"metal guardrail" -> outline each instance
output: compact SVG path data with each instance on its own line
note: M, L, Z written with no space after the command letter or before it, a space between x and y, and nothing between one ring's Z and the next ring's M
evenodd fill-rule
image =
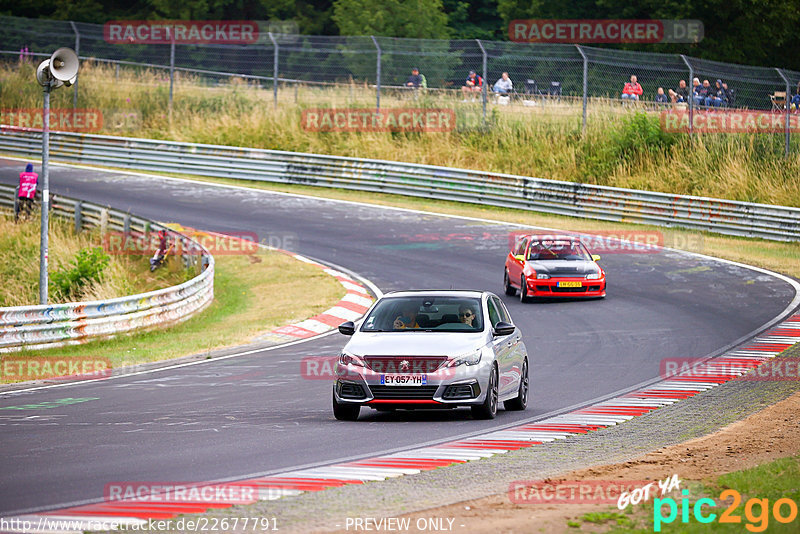
M99 301L0 308L0 352L16 351L23 348L32 350L86 342L96 338L184 321L213 301L214 257L197 242L155 222L99 205L54 194L51 201L53 214L74 220L76 230L99 226L103 232L107 230L143 235L165 228L180 246L186 267L194 265L203 270L199 275L179 285L146 293ZM0 185L0 206L14 208L16 188Z
M56 132L51 134L51 159L58 161L143 170L359 190L514 208L609 221L640 223L670 227L675 226L724 234L787 241L800 241L800 209L780 206L645 191L417 164L278 151L121 137ZM40 155L41 133L19 128L0 126L0 152L33 158Z

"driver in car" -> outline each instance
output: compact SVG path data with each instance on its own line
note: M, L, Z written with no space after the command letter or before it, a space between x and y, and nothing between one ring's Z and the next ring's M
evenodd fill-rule
M406 304L402 309L402 314L395 319L393 323L393 327L395 330L406 329L416 329L421 328L417 322L418 306L411 304Z
M470 307L465 305L461 305L459 309L459 321L470 326L474 326L473 323L476 317L476 312Z

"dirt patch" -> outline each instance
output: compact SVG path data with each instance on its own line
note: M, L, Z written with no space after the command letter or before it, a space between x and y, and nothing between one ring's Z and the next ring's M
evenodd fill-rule
M800 452L800 392L789 398L709 435L676 445L661 448L631 461L577 470L563 476L558 480L619 480L630 481L645 480L656 481L677 474L680 479L700 481L751 467ZM514 504L506 493L427 510L408 515L413 526L419 518L454 518L452 531L476 533L535 532L578 532L567 525L567 521L575 521L586 513L608 511L609 504ZM608 527L583 522L579 532L605 531ZM535 474L520 473L520 479L536 480ZM412 527L409 532L418 532Z

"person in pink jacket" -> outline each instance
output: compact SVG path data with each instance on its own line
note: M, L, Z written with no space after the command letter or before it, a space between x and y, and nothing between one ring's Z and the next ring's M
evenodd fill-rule
M18 200L19 209L17 215L21 212L25 215L29 215L32 209L36 193L38 182L38 174L33 171L33 164L27 163L25 171L20 173L19 177Z
M642 86L637 82L637 77L633 74L630 79L630 82L625 84L621 97L624 100L633 100L638 101L643 92Z

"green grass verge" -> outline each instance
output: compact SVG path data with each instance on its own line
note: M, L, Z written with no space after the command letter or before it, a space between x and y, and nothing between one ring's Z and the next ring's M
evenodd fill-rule
M49 234L50 242L50 281L49 302L54 303L76 301L101 300L146 292L171 286L183 282L188 275L176 263L168 268L151 273L149 269L149 257L138 255L125 255L111 254L107 256L107 264L96 277L87 277L84 285L75 284L74 292L64 294L55 282L60 271L74 271L77 259L81 254L103 246L99 230L87 230L75 235L72 222L55 216L50 222ZM12 215L0 213L0 302L0 307L34 305L39 303L39 274L40 212L36 211L28 218L15 222Z
M335 279L318 268L277 252L262 250L255 256L221 256L216 258L215 285L215 298L211 305L187 321L163 330L154 330L133 335L121 335L111 339L94 341L88 344L70 346L39 351L27 351L5 357L16 357L22 355L56 359L87 356L109 359L113 368L140 363L164 360L244 343L279 326L304 319L324 311L344 296L345 290Z

